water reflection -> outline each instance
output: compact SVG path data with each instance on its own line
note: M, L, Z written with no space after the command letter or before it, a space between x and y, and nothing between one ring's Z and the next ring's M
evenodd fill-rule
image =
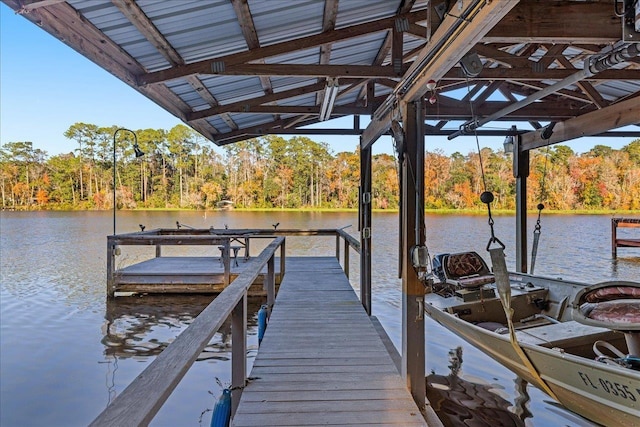
M449 351L450 372L447 376L433 373L427 376L427 398L445 426L458 427L479 426L494 427L500 426L509 427L525 427L525 419L531 417L531 413L525 407L530 398L526 392L526 384L518 390L521 394L516 400L520 406L513 412L509 410L510 402L495 393L496 386L468 381L458 376L462 363L462 347L458 347Z
M108 358L136 358L147 361L148 357L160 354L200 313L213 299L213 295L146 295L142 296L122 297L107 300L102 342L104 346L104 355ZM231 352L230 340L231 324L228 318L197 360L230 360ZM247 326L249 333L254 333L257 322L255 315L263 301L259 298L249 298Z

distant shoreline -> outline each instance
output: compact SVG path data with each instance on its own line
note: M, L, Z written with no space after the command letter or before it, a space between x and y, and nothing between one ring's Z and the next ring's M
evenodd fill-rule
M352 208L236 208L232 210L204 209L174 208L137 208L135 209L119 209L118 212L135 211L150 211L203 212L295 212L331 213L357 213L359 210ZM624 211L620 210L554 210L546 209L541 214L546 215L610 215L614 216L635 215L640 215L640 210L628 210ZM111 209L76 209L54 208L44 209L40 208L32 209L25 209L24 207L16 209L6 208L0 209L0 212L45 212L49 211L54 212L89 212L93 211L98 212L111 212ZM425 214L444 215L484 215L488 212L484 209L425 209ZM492 214L504 216L507 215L515 215L515 210L510 210L492 209ZM373 209L373 213L380 213L399 214L399 209ZM536 214L539 212L535 209L528 209L527 214Z

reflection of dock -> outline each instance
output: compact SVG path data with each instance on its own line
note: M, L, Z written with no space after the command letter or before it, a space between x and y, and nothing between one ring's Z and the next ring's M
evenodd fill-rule
M640 238L618 238L617 233L617 228L640 228L640 218L612 218L612 257L615 259L617 256L617 247L636 247L640 248Z
M109 298L106 302L105 322L102 341L105 347L104 352L106 356L114 356L120 359L141 356L157 356L172 342L176 334L176 330L185 330L210 302L215 297L211 295L195 295L146 295L142 297L124 298ZM229 339L231 325L228 319L223 324L204 352L223 351L228 359L231 354L231 347L222 345ZM248 313L256 314L264 298L250 298L248 302ZM252 315L247 317L247 327L256 328L256 318Z

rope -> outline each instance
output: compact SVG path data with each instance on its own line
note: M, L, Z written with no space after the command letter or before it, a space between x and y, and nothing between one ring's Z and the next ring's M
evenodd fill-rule
M556 395L542 378L533 364L519 344L517 340L513 323L513 315L514 311L511 307L511 287L506 265L503 247L497 247L492 249L488 249L490 253L496 284L506 317L508 326L511 345L529 372L548 395L559 401Z
M491 192L487 191L487 184L483 164L482 156L477 132L477 128L474 128L474 133L479 159L479 163L483 185L484 190L480 197L481 201L487 205L488 217L488 222L490 229L491 237L487 246L487 251L493 243L496 243L504 249L505 247L503 243L499 239L495 237L494 226L494 221L492 217L490 204L494 201L494 196ZM473 120L477 120L474 113L469 80L465 73L465 78L467 86L468 96L471 115Z
M506 317L510 336L510 342L516 353L520 358L531 375L552 398L558 400L554 393L540 376L537 370L518 343L513 324L513 310L511 307L511 285L506 265L504 252L505 246L495 235L494 226L494 221L492 217L490 204L494 201L494 196L487 188L478 136L475 128L474 133L479 156L480 166L484 188L484 192L480 196L481 201L487 205L488 217L488 221L490 228L491 236L486 248L490 254L492 262L493 272L495 276L495 282ZM473 120L476 120L473 110L473 106L471 100L471 96L469 100ZM470 94L469 81L467 77L467 89ZM491 248L494 243L498 246Z

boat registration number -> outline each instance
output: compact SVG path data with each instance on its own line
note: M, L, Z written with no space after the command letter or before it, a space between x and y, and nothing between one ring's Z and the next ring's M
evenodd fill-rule
M578 371L578 373L585 385L597 390L602 390L608 394L630 400L636 402L640 394L640 389L636 389L634 390L626 385L611 381L605 378L598 377L597 379L591 377L585 373Z

